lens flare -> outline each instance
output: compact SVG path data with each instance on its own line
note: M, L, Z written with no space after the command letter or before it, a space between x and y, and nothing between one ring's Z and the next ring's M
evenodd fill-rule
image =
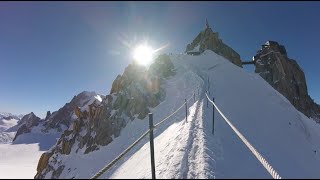
M140 45L136 47L133 52L133 57L136 62L142 65L146 66L150 64L151 64L151 63L153 56L154 51L153 50L150 46L146 45Z

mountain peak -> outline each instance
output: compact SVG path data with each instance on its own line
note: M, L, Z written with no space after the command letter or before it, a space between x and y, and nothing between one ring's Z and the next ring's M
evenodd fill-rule
M209 29L210 28L209 24L207 20L207 17L206 20L206 29Z
M305 75L302 69L294 59L290 59L287 55L287 52L284 45L282 45L275 41L268 40L263 44L261 49L256 52L258 53L254 56L255 64L255 72L257 73L271 85L275 89L289 100L291 104L308 117L312 117L318 122L320 122L320 106L314 102L312 98L309 96L307 86Z
M240 59L240 55L230 47L222 42L222 41L219 37L219 33L217 32L213 32L209 24L207 18L206 20L205 29L199 33L196 37L192 42L192 43L188 44L186 48L186 53L192 55L199 55L205 51L206 50L210 50L224 57L234 64L242 68L242 64Z

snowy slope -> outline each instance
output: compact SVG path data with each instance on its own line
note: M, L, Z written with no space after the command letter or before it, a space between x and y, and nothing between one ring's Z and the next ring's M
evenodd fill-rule
M199 89L195 103L192 98L188 103L188 123L185 123L185 115L184 108L155 130L155 150L156 172L157 178L272 178L266 170L217 113L215 113L215 135L211 135L212 121L212 105L207 108L204 94L208 87L211 94L215 95L215 101L220 108L238 129L264 157L283 178L309 178L320 177L320 172L317 168L320 164L320 158L313 150L320 150L320 145L317 141L320 137L320 127L295 109L284 97L275 90L258 75L245 72L244 70L232 64L227 60L211 51L206 51L200 56L174 55L170 56L177 70L176 75L167 80L164 86L166 93L166 99L150 111L154 113L154 122L156 123L173 112L188 98ZM120 136L116 138L108 145L86 155L80 150L77 154L73 149L69 155L63 155L59 157L68 170L62 172L60 178L90 178L103 167L110 162L144 133L148 128L148 117L143 120L137 119L130 121L122 131ZM151 178L149 140L147 136L112 168L100 178ZM51 177L50 172L45 178ZM210 80L209 85L207 81L208 76Z
M260 163L251 153L219 115L215 112L215 135L211 135L212 121L212 106L206 107L204 92L207 88L207 76L210 80L209 90L215 97L215 102L235 126L264 157L283 178L319 178L320 157L314 150L320 151L320 126L299 112L280 94L265 82L259 75L248 73L232 64L222 57L210 51L206 51L202 56L177 55L171 56L176 68L180 69L179 73L169 81L165 90L177 93L169 93L166 101L151 112L162 114L168 114L180 105L185 97L200 85L201 88L197 103L189 102L189 123L184 123L184 111L182 110L173 118L168 121L166 126L156 131L155 148L156 174L157 178L272 178ZM147 137L144 142L131 152L113 168L102 176L102 178L151 178L150 163L150 151ZM125 133L114 141L112 145L100 152L109 155L111 149L121 149L114 146L125 140ZM192 86L182 86L174 81L186 82L193 81ZM163 108L171 105L172 110L167 111ZM126 127L127 132L132 127ZM83 177L89 177L83 173ZM173 98L175 103L171 104ZM144 125L147 126L147 120ZM109 160L105 158L100 160Z
M166 99L150 111L154 113L154 123L158 122L181 106L185 99L191 97L194 91L196 92L196 101L188 100L188 122L186 123L184 107L154 131L155 139L155 151L156 173L157 178L272 178L266 170L224 121L215 110L215 134L212 136L212 105L206 106L205 92L209 87L210 97L214 95L216 104L236 127L276 170L282 178L320 178L320 156L313 151L320 151L320 126L299 112L280 94L275 90L257 74L248 73L211 51L205 51L201 56L171 55L170 57L177 71L176 75L171 77L162 85L166 92ZM76 154L74 148L69 155L60 155L58 161L63 163L66 167L59 178L90 178L103 167L110 162L144 133L148 128L148 117L142 120L136 118L128 123L119 136L106 146L101 146L99 150L84 154L85 148L79 150ZM149 137L146 137L123 158L99 178L151 178ZM34 169L29 171L25 168L22 173L31 178L36 174L37 163L42 151L39 144L29 142L34 149L26 152L35 155L30 155L28 166L24 166L22 162L18 168L29 167ZM12 154L5 157L1 156L0 167L0 177L12 177L8 172L13 170L15 166L8 166L9 162L17 162L16 155ZM22 151L24 143L15 145L0 145L0 153L18 149ZM31 163L37 158L36 164ZM51 177L50 172L45 178ZM3 158L6 163L1 163ZM209 76L210 82L206 82Z

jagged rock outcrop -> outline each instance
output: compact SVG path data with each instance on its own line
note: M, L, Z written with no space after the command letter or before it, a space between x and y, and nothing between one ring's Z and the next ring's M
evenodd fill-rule
M288 58L286 48L282 45L281 45L274 41L267 41L252 59L255 61L255 72L260 74L261 77L265 79L268 83L289 100L298 110L306 115L306 116L314 118L316 121L320 122L320 106L314 102L312 98L308 94L306 81L305 76L303 71L300 67L295 60Z
M59 178L60 174L64 171L65 167L61 161L61 156L77 153L82 153L87 154L99 149L99 147L108 145L116 137L121 136L121 129L125 127L129 121L136 119L144 119L150 111L149 108L157 106L165 97L165 90L161 87L162 81L175 74L174 66L168 55L163 54L159 56L149 68L144 67L137 64L130 64L125 70L123 74L118 76L114 81L109 95L102 98L101 101L97 99L84 108L74 107L74 113L76 118L72 123L68 130L64 131L61 137L57 142L55 146L51 148L43 158L39 160L39 164L35 178Z
M49 158L52 154L47 153L43 153L41 156L37 166L37 171L41 171L45 168L48 163Z
M206 50L211 50L220 55L224 57L230 61L234 64L242 68L242 64L240 59L240 55L230 47L223 43L219 36L218 32L213 32L209 25L207 21L206 20L206 25L204 30L200 32L197 36L192 42L192 43L187 45L185 53L197 55L200 54Z
M48 120L51 115L51 112L49 111L47 111L46 115L45 120Z
M40 118L36 116L33 112L30 113L24 116L23 117L18 123L19 124L17 125L21 127L18 129L16 134L13 140L14 141L16 140L19 135L30 132L33 127L38 125L40 121Z
M70 125L76 117L74 109L81 107L81 108L87 104L91 104L93 102L90 102L96 98L93 97L98 95L94 92L83 91L72 99L69 103L67 103L61 108L57 111L50 113L50 111L48 111L44 120L40 120L40 118L36 117L36 119L33 113L26 115L21 119L16 127L12 127L17 129L17 132L13 141L15 141L19 135L26 133L30 133L34 127L37 127L42 132L36 132L39 133L44 133L44 134L52 132L62 134L64 130L68 129ZM29 115L31 119L28 119Z
M73 113L75 108L77 107L81 107L85 104L88 103L97 93L93 92L84 91L82 92L76 96L74 96L72 100L68 103L67 103L61 108L57 111L52 113L49 117L45 118L48 120L44 123L45 128L44 131L47 131L51 129L56 129L61 132L63 128L64 129L67 129L70 125Z

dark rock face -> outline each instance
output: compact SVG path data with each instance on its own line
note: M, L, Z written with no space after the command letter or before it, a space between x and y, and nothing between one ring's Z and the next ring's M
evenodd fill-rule
M47 119L51 116L51 112L49 111L48 110L45 118L45 120L49 120Z
M261 77L265 79L268 83L284 96L300 111L307 116L313 118L319 122L320 120L320 106L314 102L308 94L306 81L305 76L303 70L299 66L296 61L287 57L287 53L285 47L281 45L274 41L267 41L257 53L254 57L255 65L255 72L260 74Z
M223 43L221 39L219 39L219 35L217 32L213 32L208 23L207 22L205 30L199 33L197 37L192 41L192 43L187 45L185 53L197 55L200 54L206 50L211 50L220 55L224 57L230 61L234 64L242 68L242 64L240 59L240 55L230 47Z
M36 116L33 112L30 113L24 116L23 117L18 123L18 124L20 127L17 131L17 132L13 140L14 142L18 136L24 133L26 133L30 132L33 127L38 125L40 121L40 118Z
M74 114L78 117L71 124L68 130L64 131L61 137L53 148L45 154L43 158L39 160L37 173L34 178L44 178L48 173L52 172L52 178L58 178L63 171L64 166L57 161L61 155L68 155L71 153L82 153L87 154L93 151L98 150L100 146L105 146L113 141L113 137L117 137L121 135L121 129L125 127L129 121L136 119L144 119L147 115L149 111L149 107L156 107L165 97L165 90L161 87L161 83L166 79L175 74L174 66L168 55L160 55L149 68L149 70L136 64L130 64L125 70L123 74L118 76L114 81L109 95L105 97L100 101L96 100L85 109L77 107L74 108Z
M47 112L46 122L44 124L45 128L44 130L45 132L49 130L50 129L57 129L60 131L62 131L63 127L64 126L68 128L70 126L72 113L73 113L75 108L77 107L81 107L89 101L92 97L96 95L96 94L97 93L84 91L85 92L82 92L76 96L74 96L72 100L68 103L67 103L61 108L58 111L54 112L48 117L48 113L51 114L49 113L51 112Z

